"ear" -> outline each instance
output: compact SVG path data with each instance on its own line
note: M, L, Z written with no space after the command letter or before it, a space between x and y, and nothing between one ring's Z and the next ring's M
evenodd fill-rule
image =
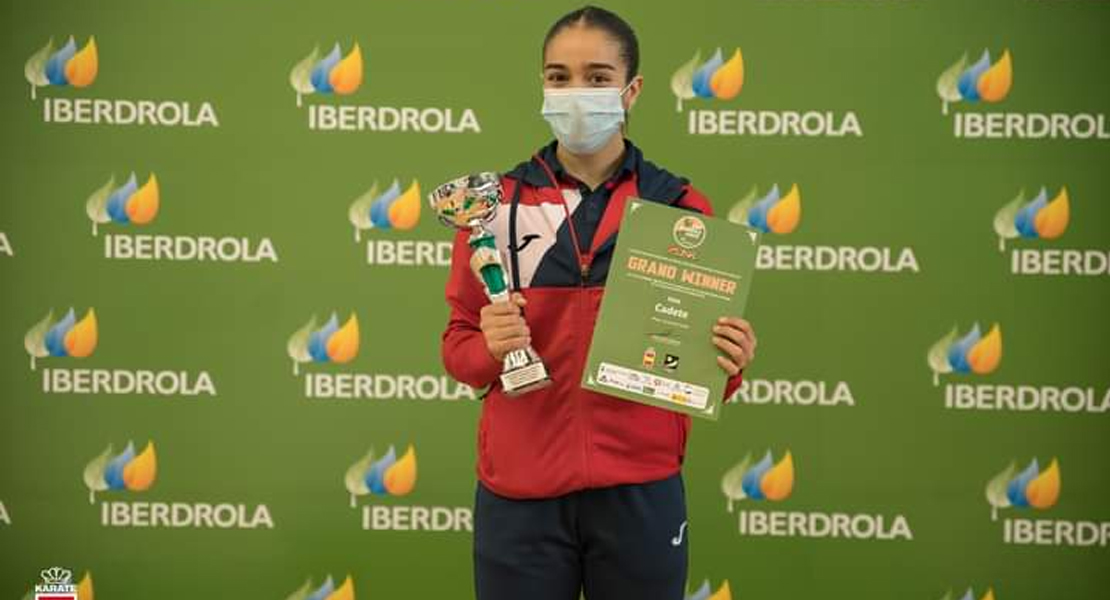
M642 90L643 84L643 75L636 75L628 85L628 88L624 95L623 100L624 107L626 112L630 112L638 98Z

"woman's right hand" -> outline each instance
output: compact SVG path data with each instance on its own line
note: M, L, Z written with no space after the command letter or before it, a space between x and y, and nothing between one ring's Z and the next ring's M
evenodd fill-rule
M525 320L521 309L526 305L527 301L520 293L513 293L509 301L489 303L480 310L480 327L483 333L487 348L492 357L498 361L502 361L505 355L511 351L526 348L531 342L530 331Z

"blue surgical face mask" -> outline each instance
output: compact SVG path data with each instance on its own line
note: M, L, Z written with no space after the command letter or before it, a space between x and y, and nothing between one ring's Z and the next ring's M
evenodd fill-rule
M542 115L548 121L559 144L574 154L592 154L598 151L618 132L626 116L622 101L623 94L631 86L631 82L624 88L609 87L603 88L545 88Z

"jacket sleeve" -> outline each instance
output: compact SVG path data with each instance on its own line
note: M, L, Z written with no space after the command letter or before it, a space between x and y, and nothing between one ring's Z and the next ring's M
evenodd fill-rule
M448 323L442 335L441 354L446 371L456 380L476 388L485 387L496 380L501 371L502 365L488 351L480 325L480 310L488 301L482 285L469 267L471 250L468 244L468 233L460 231L455 235L450 272L445 292L446 300L450 310Z
M695 210L709 216L713 216L713 211L712 206L707 197L691 185L687 185L684 193L677 203L679 207ZM723 396L726 402L740 387L743 380L743 369L735 375L730 376L727 380Z

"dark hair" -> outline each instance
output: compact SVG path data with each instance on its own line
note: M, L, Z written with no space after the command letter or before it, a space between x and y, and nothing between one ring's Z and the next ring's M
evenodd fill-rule
M638 74L639 62L639 47L637 38L632 28L624 19L612 12L598 7L588 5L565 15L555 22L549 30L544 40L543 47L544 52L552 39L561 31L572 26L580 25L597 28L606 32L616 40L620 48L620 56L626 63L626 80L630 81Z

